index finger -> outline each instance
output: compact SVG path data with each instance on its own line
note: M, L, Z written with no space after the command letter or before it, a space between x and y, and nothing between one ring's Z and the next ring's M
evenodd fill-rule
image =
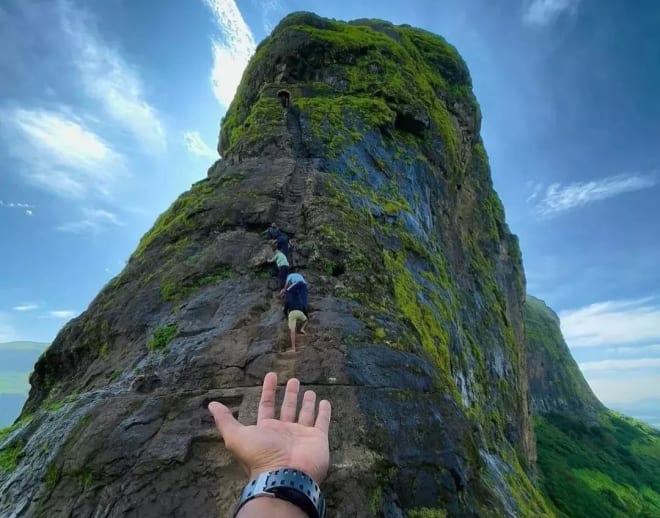
M277 383L277 374L273 372L269 372L264 378L261 397L258 410L257 424L266 419L273 419L275 414L274 408L275 404Z

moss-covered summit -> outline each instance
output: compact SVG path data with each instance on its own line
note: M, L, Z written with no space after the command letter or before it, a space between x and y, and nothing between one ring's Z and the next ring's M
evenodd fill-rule
M472 92L468 70L456 49L439 36L408 26L397 26L378 20L358 20L348 23L325 19L309 13L296 13L285 18L259 46L244 74L244 78L222 124L219 152L225 157L258 153L281 119L276 100L268 88L269 84L288 85L293 100L305 119L310 120L313 134L323 142L323 148L310 150L319 156L337 156L349 144L354 143L373 128L390 133L395 127L418 137L425 137L418 145L425 145L430 154L446 157L447 161L437 160L458 174L460 168L459 129L450 116L450 111L460 107L469 111L471 130L478 133L479 113Z

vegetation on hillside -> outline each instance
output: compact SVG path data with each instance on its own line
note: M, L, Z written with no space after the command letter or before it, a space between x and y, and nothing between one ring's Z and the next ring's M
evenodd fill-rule
M541 472L540 483L543 493L554 508L558 517L622 518L641 517L648 518L660 516L660 433L647 425L613 412L603 412L598 423L590 426L580 419L560 414L551 414L535 419L538 448L538 464Z
M541 489L546 499L553 507L558 517L619 518L660 516L660 432L645 424L605 409L590 389L562 336L558 316L540 300L528 295L525 305L525 319L530 390L535 414L535 426Z

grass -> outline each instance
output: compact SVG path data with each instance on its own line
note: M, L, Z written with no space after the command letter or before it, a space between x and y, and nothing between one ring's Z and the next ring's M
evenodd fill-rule
M199 277L186 279L178 282L172 279L165 279L161 282L160 293L163 300L176 302L186 298L203 287L208 285L215 284L234 277L234 274L228 265L224 265L212 273Z
M66 403L66 401L58 401L56 402L51 403L47 406L47 410L51 412L55 412L61 409Z
M0 472L9 472L13 471L16 467L18 463L18 459L23 450L23 446L20 441L10 446L8 446L0 450Z
M27 417L16 422L9 426L0 429L0 442L7 436L11 433L23 426L27 424L31 421L31 417Z
M554 414L535 418L538 453L538 463L541 473L541 489L561 517L599 516L616 518L641 517L647 518L660 516L660 433L642 423L611 412L602 413L599 424L588 426L582 420L564 415Z
M60 479L60 470L54 462L51 462L48 467L46 471L45 484L46 488L49 492L53 490L59 481Z
M169 325L161 327L155 330L151 338L147 344L148 351L160 351L166 349L169 344L178 334L178 324L169 324Z
M418 508L412 509L407 512L407 518L446 518L446 513L443 509L433 508L428 508Z

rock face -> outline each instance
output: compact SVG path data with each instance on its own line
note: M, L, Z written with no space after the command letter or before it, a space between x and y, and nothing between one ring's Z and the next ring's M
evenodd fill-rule
M551 413L564 413L582 417L588 421L594 419L597 414L606 409L593 393L572 356L562 336L559 319L555 312L542 301L532 296L527 296L524 308L526 342L527 342L527 363L532 409L533 415L541 415Z
M213 398L232 406L244 423L254 422L262 375L277 370L281 382L294 375L333 403L330 474L324 487L332 517L475 516L542 516L550 513L527 474L534 471L535 449L529 409L523 330L524 277L517 241L505 224L502 206L492 187L487 157L480 138L480 116L464 61L442 38L418 29L370 20L342 23L299 12L287 17L257 49L221 127L219 150L223 159L163 214L142 240L123 272L106 286L82 315L68 324L34 367L30 396L19 422L3 435L0 447L14 453L9 467L0 472L0 516L227 516L244 481L241 470L224 448L204 405ZM261 232L274 220L295 239L294 264L310 283L311 326L296 355L287 351L286 327L266 259L271 251Z

